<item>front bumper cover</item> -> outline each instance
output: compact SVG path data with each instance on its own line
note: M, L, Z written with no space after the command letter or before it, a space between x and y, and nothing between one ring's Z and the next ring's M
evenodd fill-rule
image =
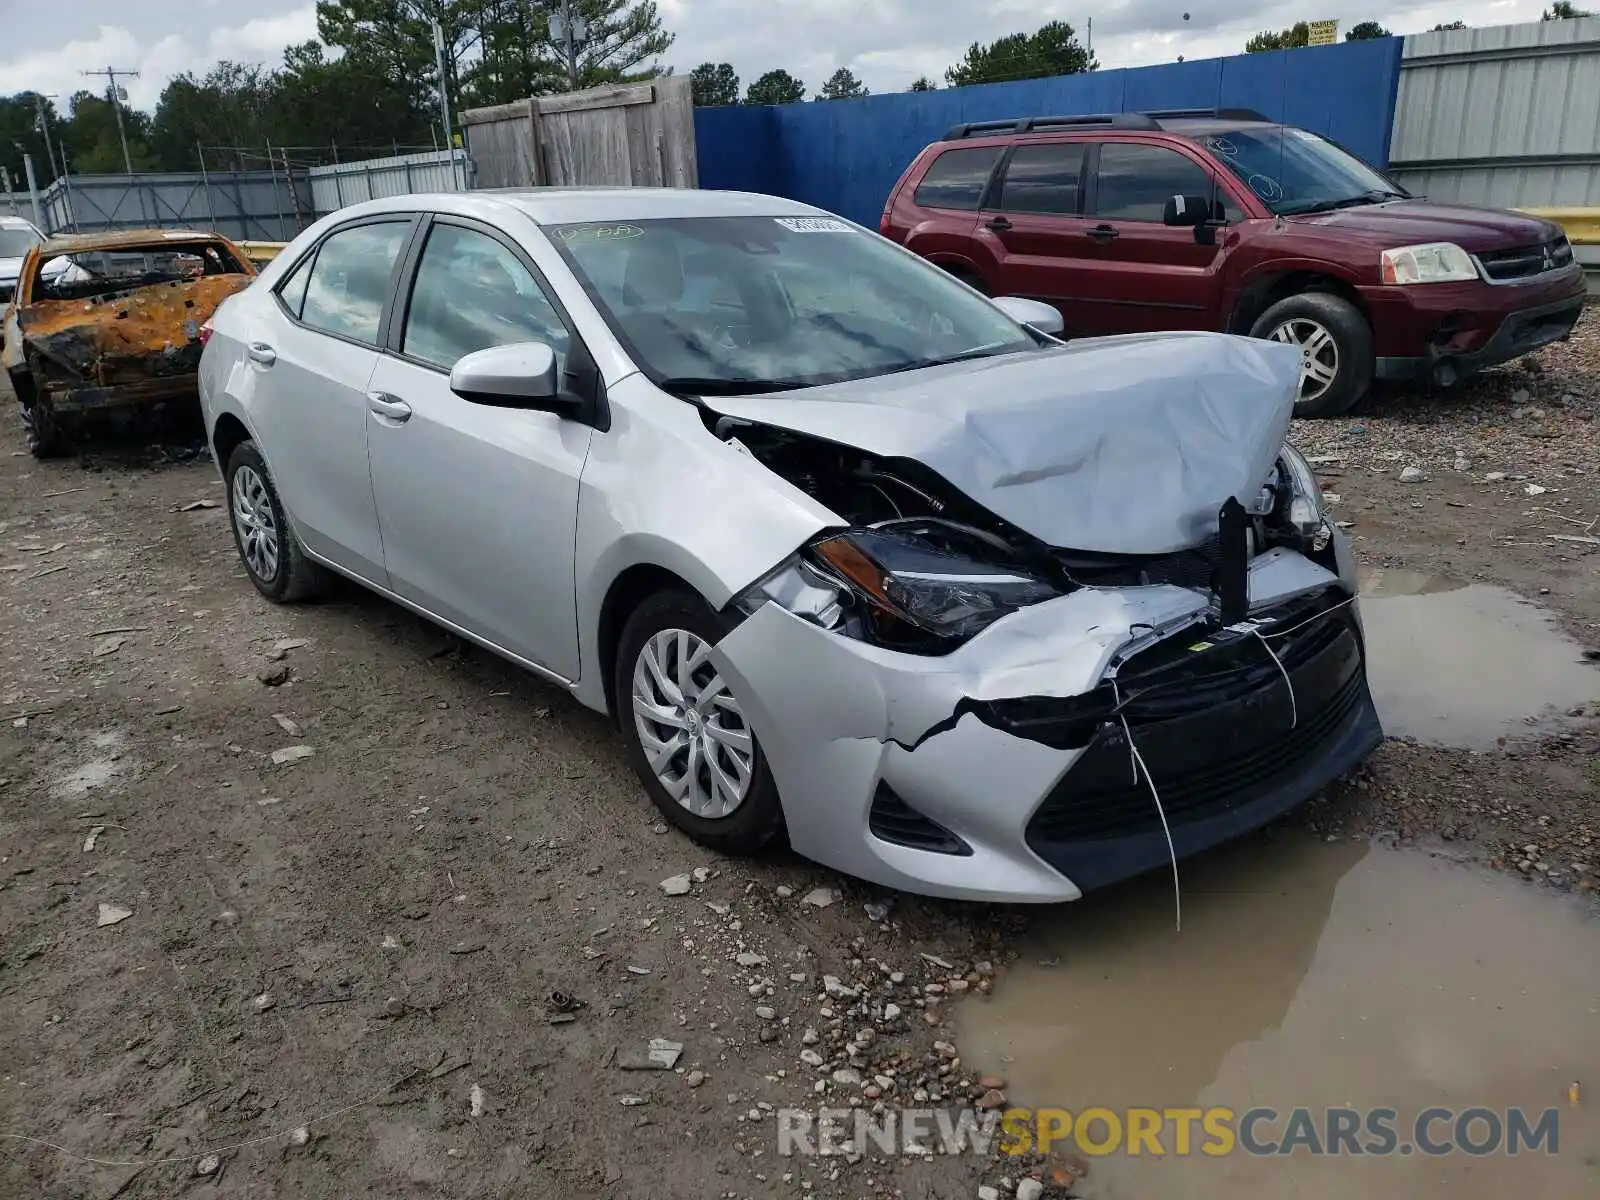
M1131 773L1108 786L1108 763L1123 771L1132 763L1118 726L1099 721L1086 737L1069 728L1049 730L996 718L1009 701L1070 707L1102 686L1109 666L1130 649L1199 630L1209 611L1204 596L1177 586L1086 589L1013 613L947 656L935 658L895 653L829 633L768 602L718 643L712 658L740 696L779 786L792 846L801 854L860 878L922 894L980 900L1042 902L1073 900L1086 890L1167 862L1166 842L1148 792L1128 789ZM1339 627L1303 661L1281 654L1296 689L1294 720L1282 675L1263 650L1254 660L1260 677L1186 722L1146 719L1130 706L1130 726L1163 795L1178 853L1188 854L1257 826L1313 795L1370 753L1382 736L1365 680L1359 621L1352 601L1327 619ZM1308 595L1354 595L1347 547L1340 543L1338 576L1290 550L1273 550L1253 560L1250 573L1251 612L1258 615ZM1074 828L1083 813L1109 806L1123 815L1094 829ZM905 826L906 813L926 819L922 839L881 836Z

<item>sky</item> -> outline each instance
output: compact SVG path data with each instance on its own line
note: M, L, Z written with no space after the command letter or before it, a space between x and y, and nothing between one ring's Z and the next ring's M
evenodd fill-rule
M813 93L838 66L848 66L875 92L903 90L921 73L939 80L970 44L1063 18L1084 34L1093 17L1093 45L1102 67L1135 66L1237 53L1251 34L1304 19L1341 19L1341 31L1364 19L1375 19L1396 33L1418 32L1458 18L1474 26L1538 20L1541 0L1370 1L1364 5L1335 0L1234 0L1227 4L1189 0L830 0L657 0L665 25L678 39L663 61L684 73L702 61L731 62L746 85L766 70L782 66L801 78ZM86 78L81 71L109 67L141 72L124 83L133 106L152 110L166 80L183 71L204 72L219 59L277 64L286 45L316 37L315 4L301 0L256 0L249 8L229 0L0 0L0 95L29 89L65 98L85 86L102 90L105 80Z

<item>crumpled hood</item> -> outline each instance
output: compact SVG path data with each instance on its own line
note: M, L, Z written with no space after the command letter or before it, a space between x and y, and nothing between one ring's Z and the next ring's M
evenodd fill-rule
M1230 495L1251 506L1280 454L1298 391L1299 359L1293 347L1209 332L1129 335L1076 341L1058 349L999 357L801 391L705 400L716 412L853 446L878 457L916 460L995 514L1054 547L1131 554L1168 553L1198 545L1217 531L1219 509Z

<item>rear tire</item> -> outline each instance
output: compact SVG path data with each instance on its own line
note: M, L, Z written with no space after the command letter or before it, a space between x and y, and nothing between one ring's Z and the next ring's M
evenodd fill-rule
M698 843L726 854L752 855L776 843L785 833L781 802L764 755L738 701L703 655L722 638L728 628L699 596L687 591L669 590L648 597L632 614L622 633L614 666L614 699L629 761L663 817Z
M1296 418L1334 417L1351 409L1371 388L1375 367L1373 335L1367 320L1353 304L1338 295L1324 292L1306 292L1283 299L1266 310L1251 327L1251 336L1293 345L1302 355L1301 389L1293 410Z
M261 594L275 603L291 603L311 597L322 590L327 580L322 568L307 557L288 518L263 459L252 440L239 443L230 456L225 475L229 517L239 555L251 581Z
M39 396L30 376L13 375L11 379L13 390L18 400L20 412L25 431L28 451L35 459L42 460L58 457L66 449L58 417L49 401Z

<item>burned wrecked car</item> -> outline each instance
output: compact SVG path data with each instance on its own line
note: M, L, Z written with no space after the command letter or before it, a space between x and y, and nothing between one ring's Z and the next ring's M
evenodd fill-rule
M226 238L210 233L159 229L54 237L28 250L5 321L3 361L20 405L31 451L40 458L60 451L72 423L88 412L192 397L204 325L222 301L247 286L255 276L254 266Z
M1059 316L1030 301L990 300L875 234L806 206L761 195L632 189L400 197L347 208L303 233L217 318L201 364L201 399L241 558L256 589L279 603L311 595L333 570L550 679L617 721L631 763L661 814L707 847L749 853L783 840L813 859L895 888L974 899L1052 901L1177 860L1284 813L1360 762L1382 739L1366 680L1353 562L1305 460L1284 442L1300 376L1290 347L1193 332L1059 342Z

